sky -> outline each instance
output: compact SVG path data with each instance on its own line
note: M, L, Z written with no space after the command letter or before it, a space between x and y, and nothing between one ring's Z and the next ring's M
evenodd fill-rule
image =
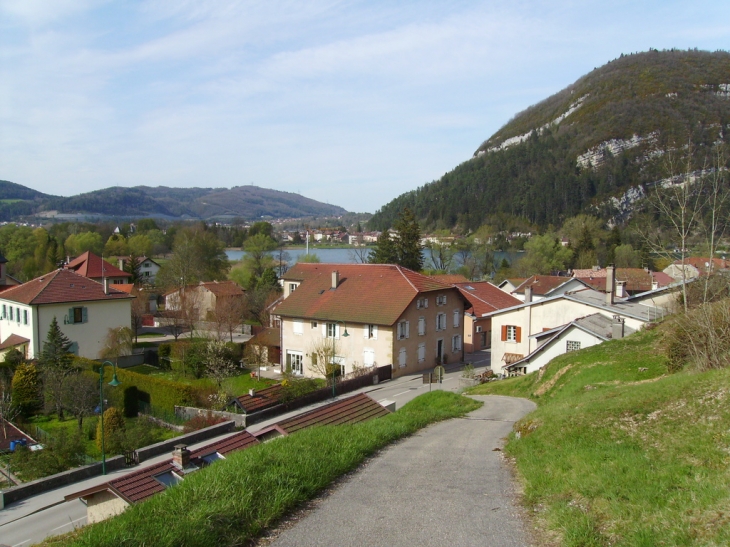
M534 1L309 1L151 0L145 2L94 0L0 0L0 178L50 194L68 196L112 186L232 187L250 184L291 192L358 212L373 212L397 196L438 178L472 156L478 146L520 111L571 84L581 76L624 53L669 48L729 49L730 45L730 2L694 0Z

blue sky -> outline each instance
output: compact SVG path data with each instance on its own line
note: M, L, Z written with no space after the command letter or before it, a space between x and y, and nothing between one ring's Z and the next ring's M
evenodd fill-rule
M441 1L395 2L180 0L143 2L92 0L0 0L0 178L56 195L70 195L116 185L229 187L250 184L297 193L355 211L372 212L398 195L437 178L472 156L477 147L516 113L541 100L622 53L667 48L729 49L730 45L730 1L685 1Z

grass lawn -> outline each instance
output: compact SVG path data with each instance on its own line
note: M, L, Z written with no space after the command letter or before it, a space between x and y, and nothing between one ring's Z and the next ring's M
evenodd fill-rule
M191 375L185 375L176 371L164 371L149 365L139 365L125 370L153 376L188 384L203 387L210 387L216 385L214 380L207 378L196 379ZM228 393L237 395L241 395L248 392L249 389L262 389L276 383L274 380L263 378L259 380L252 379L249 371L245 373L225 379L223 382L223 389Z
M127 509L123 514L101 523L91 525L66 536L48 539L41 545L112 547L151 545L159 547L174 546L248 545L266 529L288 513L315 496L340 476L354 469L381 448L434 422L463 415L479 407L481 403L449 392L437 391L422 395L392 414L360 424L312 428L229 455L226 459L190 475L179 485Z
M540 406L516 425L505 450L514 458L524 486L524 501L534 515L546 544L581 546L729 545L730 537L730 369L701 373L686 371L668 375L662 351L666 329L662 327L556 358L540 373L471 388L470 393L514 395L531 398Z

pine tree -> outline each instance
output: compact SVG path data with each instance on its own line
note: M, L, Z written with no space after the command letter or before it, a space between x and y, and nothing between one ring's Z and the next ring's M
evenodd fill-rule
M388 231L384 231L378 238L375 247L371 253L368 260L372 264L395 264L398 260L398 256L396 246Z
M70 351L72 343L61 330L55 317L54 317L50 326L39 360L40 369L42 373L47 400L52 404L59 418L63 420L63 389L68 377L77 372L73 365L74 356Z
M398 237L395 241L395 245L397 253L397 263L406 268L416 271L420 271L423 267L423 260L420 227L412 211L406 207L393 226L398 233Z
M124 271L130 274L130 282L136 286L141 280L141 272L140 274L141 266L141 257L137 256L134 252L131 252L124 263Z

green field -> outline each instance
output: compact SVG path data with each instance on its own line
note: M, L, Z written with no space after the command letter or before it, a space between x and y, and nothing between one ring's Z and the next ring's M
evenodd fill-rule
M512 395L531 398L540 406L516 425L505 449L514 460L524 487L524 501L547 545L590 546L730 545L730 370L668 374L663 357L666 329L662 327L556 358L540 373L487 384L471 389L471 393Z
M142 374L153 376L200 387L216 387L215 381L209 378L201 378L197 379L189 374L183 374L177 371L164 371L149 365L141 365L128 368L126 370ZM225 392L234 395L241 395L247 393L249 389L253 389L260 390L277 382L264 378L258 380L251 378L250 372L246 371L245 373L227 378L223 381L222 387Z

